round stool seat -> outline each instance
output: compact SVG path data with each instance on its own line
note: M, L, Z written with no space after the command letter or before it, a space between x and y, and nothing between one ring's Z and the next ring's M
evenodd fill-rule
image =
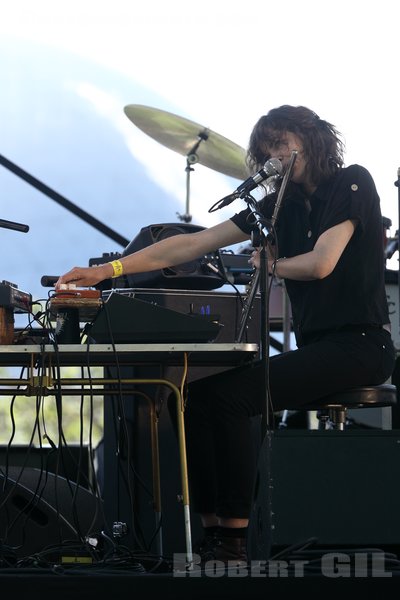
M326 430L330 421L335 429L343 429L346 422L346 415L347 409L368 408L388 407L396 405L397 401L397 389L395 385L389 384L383 384L374 386L366 386L351 388L322 397L307 405L302 406L302 410L317 411L320 422Z
M397 389L395 385L389 384L382 384L375 386L366 386L348 389L326 396L320 398L311 404L301 407L307 410L318 410L337 407L358 408L379 407L394 406L397 401Z

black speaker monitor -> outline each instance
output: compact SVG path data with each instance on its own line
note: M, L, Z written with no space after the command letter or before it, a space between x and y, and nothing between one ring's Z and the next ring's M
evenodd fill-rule
M159 287L171 289L202 289L209 290L218 288L226 283L222 276L215 272L212 266L223 275L224 271L218 249L198 259L167 268L149 272L127 275L127 287ZM123 251L122 256L126 256L164 239L180 234L189 234L201 231L204 227L188 224L166 223L168 224L152 224L142 228L138 234Z
M271 552L315 538L317 546L332 547L371 547L398 546L400 542L400 480L397 474L400 457L399 432L394 430L302 431L283 430L271 432L265 438L260 451L249 527L248 548L250 560L267 560Z
M0 538L4 544L14 549L16 555L20 557L35 554L53 546L55 552L63 546L64 542L79 542L80 537L95 533L104 528L102 501L88 490L62 477L33 468L9 467L7 476L3 467L0 477Z

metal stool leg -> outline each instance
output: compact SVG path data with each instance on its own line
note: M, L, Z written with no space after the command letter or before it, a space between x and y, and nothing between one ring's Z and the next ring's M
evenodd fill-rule
M346 421L347 411L346 407L342 406L338 406L330 409L329 412L331 421L334 429L339 430L344 430Z
M329 419L329 412L326 410L318 410L317 413L317 418L319 423L318 425L318 429L321 430L326 430L330 428Z

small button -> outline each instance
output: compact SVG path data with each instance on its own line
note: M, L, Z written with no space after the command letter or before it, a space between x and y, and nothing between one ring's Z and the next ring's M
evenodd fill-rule
M358 185L356 184L352 184L351 186L351 190L353 191L357 191L358 189Z
M310 229L307 234L307 237L310 238L311 238L312 234L312 232Z

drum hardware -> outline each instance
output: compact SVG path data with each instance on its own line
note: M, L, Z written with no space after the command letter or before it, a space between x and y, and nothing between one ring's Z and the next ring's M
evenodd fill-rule
M190 177L194 164L198 163L231 177L239 179L245 179L247 175L245 163L245 150L233 142L203 126L169 112L142 105L133 104L125 106L124 111L128 118L142 131L166 147L186 157L186 209L183 215L177 215L179 219L187 223L191 221L192 217L189 212L190 196Z

